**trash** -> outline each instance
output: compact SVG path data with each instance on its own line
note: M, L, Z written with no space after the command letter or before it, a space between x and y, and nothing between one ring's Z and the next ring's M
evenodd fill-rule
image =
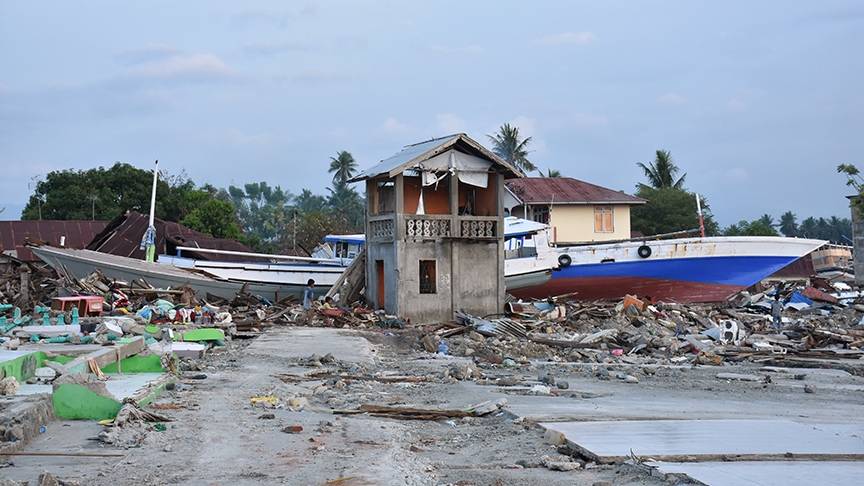
M447 346L446 342L443 342L438 345L437 352L439 354L447 355L449 350L448 346Z

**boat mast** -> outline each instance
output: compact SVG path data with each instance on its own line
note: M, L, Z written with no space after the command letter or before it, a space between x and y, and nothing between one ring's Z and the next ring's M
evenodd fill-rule
M703 221L703 217L701 207L701 203L700 198L698 194L695 194L697 203L697 208L699 219L699 225L701 233L701 237L705 239L705 231Z
M149 217L149 225L142 239L140 248L145 251L145 260L151 262L155 261L155 235L154 216L155 208L156 190L158 175L158 160L156 160L154 170L151 198L150 212Z

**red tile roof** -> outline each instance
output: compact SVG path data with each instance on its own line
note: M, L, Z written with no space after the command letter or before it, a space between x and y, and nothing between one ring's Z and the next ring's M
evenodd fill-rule
M506 180L505 184L515 197L524 203L543 204L598 204L596 203L637 205L647 203L647 200L575 179L571 178L542 178L525 178Z

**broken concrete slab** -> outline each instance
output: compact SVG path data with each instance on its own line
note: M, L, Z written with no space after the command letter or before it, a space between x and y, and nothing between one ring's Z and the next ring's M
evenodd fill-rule
M732 458L784 459L801 456L809 458L864 460L864 443L856 435L858 426L850 427L845 434L837 434L817 426L798 423L788 420L648 420L642 421L541 423L541 426L561 432L566 436L570 446L592 460L605 463L622 463L634 454L638 457L667 462L722 460Z
M716 462L688 463L648 462L644 464L656 469L659 476L664 477L668 474L683 474L704 484L714 485L731 484L743 486L809 486L817 484L857 484L861 477L862 466L860 462L820 461L780 461L776 462L760 461L758 462Z

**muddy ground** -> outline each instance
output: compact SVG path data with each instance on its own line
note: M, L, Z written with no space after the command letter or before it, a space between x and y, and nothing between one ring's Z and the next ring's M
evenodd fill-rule
M15 455L12 466L0 468L0 478L37 484L40 473L48 471L63 484L98 485L249 485L253 484L340 485L658 485L687 484L687 477L654 478L642 466L627 464L601 465L549 443L537 422L560 420L617 420L655 418L788 418L792 420L855 421L861 416L864 378L835 370L777 370L750 363L698 367L654 366L648 359L643 363L611 359L606 363L574 363L513 357L518 366L508 367L470 358L437 356L422 349L419 330L357 330L317 329L313 334L282 326L270 328L260 338L230 341L227 347L214 349L203 359L183 362L181 378L173 389L164 391L146 410L172 417L163 430L149 422L123 428L106 428L93 421L56 421L24 451L43 455ZM456 410L503 397L509 399L504 408L481 417L407 420L352 413L332 413L371 404L412 409ZM720 372L760 377L755 381L717 377ZM556 472L546 465L568 462L573 470ZM360 379L364 376L386 377L391 380Z

